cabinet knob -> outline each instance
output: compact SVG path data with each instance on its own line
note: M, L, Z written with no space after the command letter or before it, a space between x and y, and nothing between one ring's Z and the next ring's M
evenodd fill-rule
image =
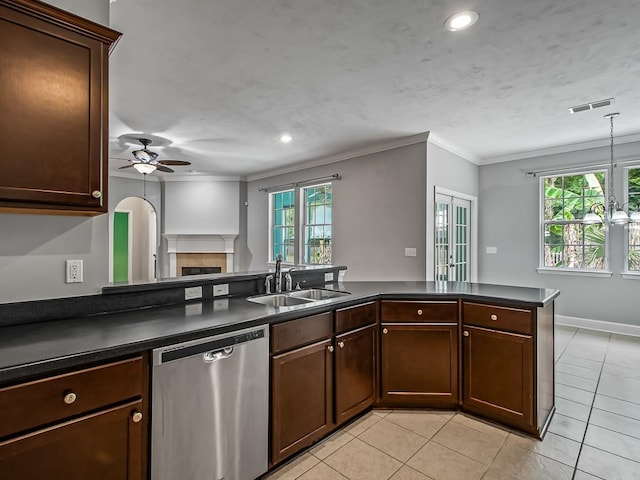
M98 199L102 197L102 192L98 190L94 190L91 194L93 198L94 198Z
M329 352L333 352L334 351L334 347L332 345L328 346L328 348Z
M76 401L77 397L76 393L72 392L74 391L70 391L65 393L63 400L65 404L71 405L72 404Z
M491 314L490 319L494 321L496 321L498 318L499 317L495 314Z
M338 345L340 348L344 348L344 344L345 345L343 341L340 341L338 344Z
M467 337L469 336L469 332L468 331L464 331L463 334L466 338Z
M417 314L420 315L424 314L423 313L423 311L424 310L421 309L417 310Z
M383 329L383 334L387 334L388 333L388 329L386 328Z
M142 421L143 415L142 413L138 411L133 411L132 414L131 418L134 423L138 423Z

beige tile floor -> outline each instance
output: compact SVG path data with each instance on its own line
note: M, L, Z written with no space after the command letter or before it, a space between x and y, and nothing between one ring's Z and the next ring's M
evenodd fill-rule
M266 478L270 480L474 480L617 479L640 479L640 338L558 326L556 330L556 413L547 434L542 442L458 412L428 411L374 410L302 454Z

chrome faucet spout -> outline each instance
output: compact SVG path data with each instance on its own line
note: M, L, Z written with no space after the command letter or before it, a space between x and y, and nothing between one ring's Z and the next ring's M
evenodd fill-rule
M295 268L296 267L293 267L289 268L285 276L285 291L289 291L293 290L293 285L291 273Z
M281 270L282 256L283 255L279 254L276 259L275 276L275 292L279 294L282 290L282 274Z

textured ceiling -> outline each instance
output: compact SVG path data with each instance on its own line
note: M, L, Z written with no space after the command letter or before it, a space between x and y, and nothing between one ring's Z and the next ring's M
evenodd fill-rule
M609 126L603 115L613 110L622 112L616 123L616 136L640 133L640 5L637 0L435 0L116 0L110 6L111 27L124 34L111 57L111 151L111 157L127 157L132 149L120 136L137 131L169 139L156 150L162 158L189 160L196 171L224 175L250 175L427 131L480 159L606 138ZM480 19L469 31L445 32L441 23L453 12L469 8L479 11ZM614 106L570 116L567 107L615 96ZM279 143L279 135L286 130L295 138L290 144ZM126 164L121 160L112 160L112 169ZM184 173L191 167L176 167Z

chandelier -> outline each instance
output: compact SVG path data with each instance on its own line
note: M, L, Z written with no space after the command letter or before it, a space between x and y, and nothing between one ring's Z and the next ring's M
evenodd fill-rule
M610 120L610 160L608 180L608 202L606 206L600 203L592 206L591 211L584 216L583 221L584 224L592 224L603 223L615 225L622 225L626 224L630 221L640 221L640 212L633 212L630 217L617 200L614 193L614 138L613 121L620 113L611 113L603 116Z

